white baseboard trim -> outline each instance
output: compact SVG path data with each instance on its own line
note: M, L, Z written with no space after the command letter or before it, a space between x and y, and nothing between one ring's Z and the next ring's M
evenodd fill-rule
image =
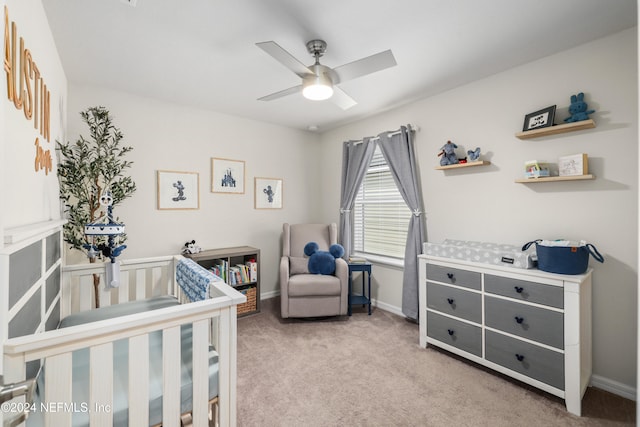
M406 317L402 312L401 308L380 301L375 299L372 300L372 305L381 309L392 313L402 317Z
M636 389L633 387L626 384L597 375L592 375L590 383L591 386L604 390L630 400L636 401Z
M260 300L264 300L269 299L276 297L280 295L280 291L278 290L273 290L275 291L266 292L262 292L260 295Z

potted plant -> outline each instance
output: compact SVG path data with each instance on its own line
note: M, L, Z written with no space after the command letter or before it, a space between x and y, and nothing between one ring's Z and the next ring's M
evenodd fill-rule
M102 254L92 249L107 245L108 236L86 236L84 226L91 223L107 215L100 203L100 198L104 191L110 191L112 199L112 206L116 206L135 192L136 186L131 177L125 175L125 171L131 167L132 163L124 158L133 148L121 145L123 136L122 132L113 125L109 111L103 106L89 108L79 114L90 130L88 138L81 136L73 143L69 142L63 143L56 141L59 157L57 171L60 187L60 194L68 221L64 226L63 235L64 241L70 244L70 248L86 252L90 263L94 263ZM99 275L94 275L94 291L96 308L100 306L99 290L100 280ZM126 240L126 235L117 236L120 244Z

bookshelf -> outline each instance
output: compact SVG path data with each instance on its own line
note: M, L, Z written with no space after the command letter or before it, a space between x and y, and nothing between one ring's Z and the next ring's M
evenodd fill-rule
M187 254L183 256L190 258L202 266L210 270L220 277L228 284L247 296L247 302L239 305L237 309L239 317L260 312L260 249L248 246L213 249L205 250L196 254Z

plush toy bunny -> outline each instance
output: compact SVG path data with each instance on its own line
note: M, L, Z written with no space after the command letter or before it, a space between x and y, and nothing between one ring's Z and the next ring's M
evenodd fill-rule
M581 92L576 95L571 95L571 103L569 107L569 112L571 116L563 120L566 122L574 122L581 121L589 119L588 115L594 113L596 110L587 110L588 106L586 102L584 102L584 93Z

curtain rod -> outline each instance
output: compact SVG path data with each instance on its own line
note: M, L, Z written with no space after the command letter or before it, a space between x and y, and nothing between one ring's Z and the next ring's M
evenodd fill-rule
M398 130L394 131L389 131L387 132L387 136L393 136L398 134L401 132L399 128ZM417 126L414 127L414 126L410 124L406 125L410 127L412 131L418 132L421 129ZM363 139L359 140L354 140L348 141L356 144L359 144L363 142ZM379 135L374 137L370 137L370 140L373 141L379 140L380 139ZM386 132L381 132L384 133Z

